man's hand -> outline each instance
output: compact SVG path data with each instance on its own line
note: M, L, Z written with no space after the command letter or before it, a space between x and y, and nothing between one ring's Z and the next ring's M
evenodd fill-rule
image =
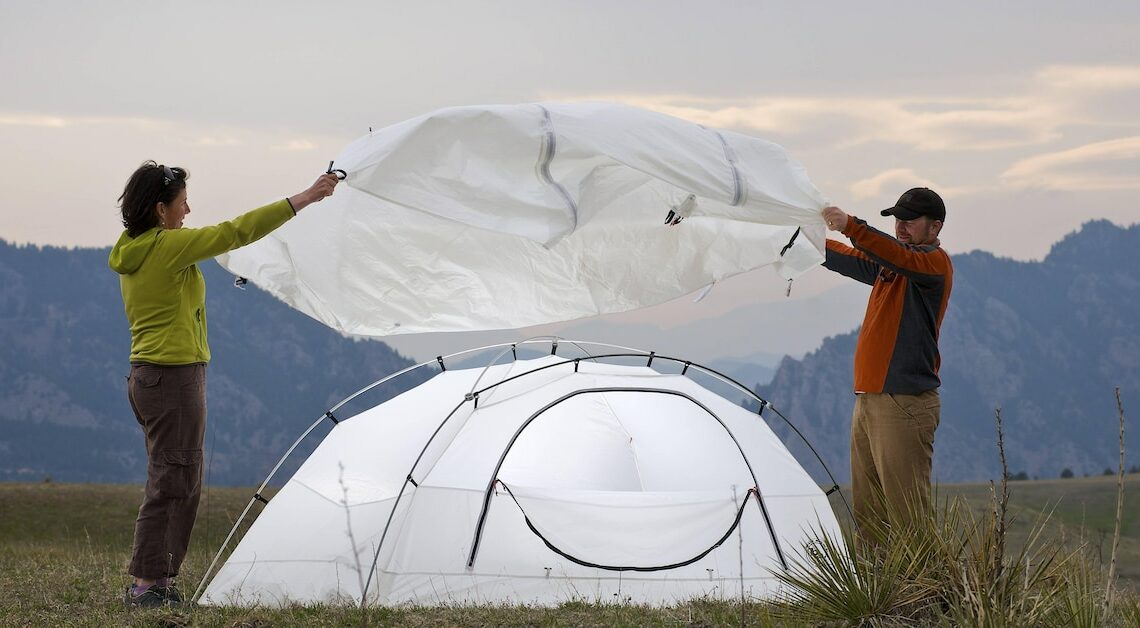
M821 213L829 229L835 231L841 231L846 227L848 220L848 216L844 211L837 207L833 206L829 206L822 209Z

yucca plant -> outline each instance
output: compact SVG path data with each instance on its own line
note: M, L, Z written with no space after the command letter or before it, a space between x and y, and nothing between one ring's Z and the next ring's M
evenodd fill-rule
M907 622L935 602L938 582L930 578L928 567L934 546L921 543L890 542L874 545L837 539L825 533L814 533L804 552L791 558L788 570L775 575L787 587L775 604L775 615L790 621L814 623L836 623L856 625L892 625Z
M961 498L946 501L934 508L905 506L902 513L887 511L887 522L863 521L857 535L845 542L818 532L802 554L795 556L788 572L775 575L786 587L775 606L779 615L793 622L857 625L1048 626L1140 626L1140 602L1134 595L1114 608L1108 601L1106 578L1079 547L1068 550L1064 539L1046 534L1052 512L1042 512L1032 527L1027 541L1018 548L1007 547L1006 538L1012 519L1008 511L1009 491L1000 409L997 413L997 438L1003 473L1000 490L991 484L991 508L976 512Z

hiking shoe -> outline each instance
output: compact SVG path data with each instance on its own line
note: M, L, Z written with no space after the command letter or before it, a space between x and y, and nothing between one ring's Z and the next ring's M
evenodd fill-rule
M167 605L174 606L181 606L183 603L183 598L180 592L175 585L172 584L162 589L162 594L166 601Z
M151 585L141 593L132 596L132 589L129 585L125 592L124 600L127 606L131 607L146 608L159 608L167 605L168 601L161 588L155 585Z

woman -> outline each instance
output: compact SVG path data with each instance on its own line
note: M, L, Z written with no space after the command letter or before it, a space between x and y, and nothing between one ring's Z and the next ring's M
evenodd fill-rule
M183 228L184 218L190 213L185 182L189 174L183 169L146 162L131 175L119 200L125 230L111 251L108 265L120 275L121 292L131 332L130 374L128 380L128 399L145 436L149 475L136 524L130 573L135 579L124 597L128 605L150 607L181 603L181 596L171 584L185 556L198 506L202 481L202 458L206 411L206 365L209 361L204 281L196 263L258 240L286 222L305 207L332 194L338 181L335 174L324 174L307 190L214 226L195 229Z

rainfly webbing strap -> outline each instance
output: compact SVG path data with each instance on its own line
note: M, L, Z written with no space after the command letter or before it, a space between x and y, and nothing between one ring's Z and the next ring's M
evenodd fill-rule
M682 567L699 561L725 542L739 525L750 496L755 495L759 498L755 487L749 489L742 501L731 525L723 535L711 546L696 556L687 560L671 564L650 567L605 565L582 560L560 549L553 544L535 527L516 497L506 484L498 479L497 483L502 486L516 504L523 515L529 529L551 550L561 556L577 564L587 567L613 571L627 571L648 572L668 570Z
M781 250L779 255L782 257L793 245L796 239L800 233L800 228L797 228L785 246Z

